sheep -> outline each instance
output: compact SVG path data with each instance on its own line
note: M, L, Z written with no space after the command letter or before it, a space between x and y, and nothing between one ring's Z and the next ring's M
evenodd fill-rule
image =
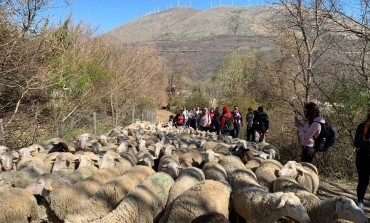
M98 170L98 168L94 166L84 166L80 168L79 168L73 172L74 173L68 175L62 178L65 180L65 181L71 184L75 184L76 183L84 180L93 174L94 174L94 172Z
M260 157L254 157L248 161L247 162L245 165L246 168L252 170L254 172L259 168L261 164L265 159L264 159Z
M27 223L31 220L34 220L38 218L37 213L38 205L37 207L37 202L34 196L29 191L19 188L13 188L9 187L4 189L0 190L0 210L2 210L0 213L0 222L16 222L23 223L21 222Z
M193 149L193 150L190 151L181 155L179 159L180 165L184 166L185 167L195 167L199 168L202 166L203 162L202 154L198 151Z
M317 190L319 186L319 179L316 167L309 163L298 163L295 161L288 161L281 169L279 172L279 176L288 176L293 178L297 180L298 183L310 192L314 194L316 194Z
M43 168L43 162L36 158L37 157L33 157L30 159L27 158L28 162L24 163L23 162L22 168L16 171L6 172L1 173L0 175L0 179L4 181L5 182L12 184L12 186L23 188L26 188L30 182L31 183L35 178L46 172Z
M122 200L115 210L111 212L104 217L94 222L95 223L103 223L107 222L114 223L131 223L133 222L138 223L142 223L155 222L155 220L164 209L167 201L170 189L174 183L172 177L165 173L161 172L154 174L150 176L144 181L137 186L126 195Z
M189 167L182 170L179 175L170 191L169 197L167 203L169 205L180 195L184 192L189 189L194 185L204 180L205 178L203 171L197 168L193 167Z
M260 166L255 172L258 182L262 187L266 187L271 193L272 191L272 185L279 175L279 171L282 167L282 165L279 161L273 160L266 160L262 162Z
M163 156L162 156L159 162L158 168L158 172L160 172L160 171L168 173L173 179L176 179L179 173L179 169L181 169L180 165L178 161L174 156L170 155L165 155Z
M219 162L224 168L227 174L228 177L234 170L239 169L246 169L246 168L240 159L241 158L231 155L227 156L224 156Z
M76 162L75 158L73 154L68 152L61 152L54 160L54 164L52 168L52 172L55 172L61 170L71 173L75 170L75 162Z
M322 201L315 195L307 191L306 189L299 185L297 181L289 177L279 177L274 183L273 187L274 191L292 192L301 200L303 205L307 211L312 223L330 223L337 219L341 219L348 220L356 222L367 222L366 216L362 213L353 200L345 197L337 197Z
M11 170L14 169L14 165L15 166L13 162L14 157L13 156L11 153L4 153L0 155L1 166L1 170L6 172L11 171Z
M231 173L231 174L229 177L229 181L232 189L235 190L239 189L240 188L247 188L253 186L259 186L256 175L250 170L248 169L238 169Z
M93 221L103 217L116 208L124 197L128 193L135 187L143 181L149 176L155 173L155 171L148 167L142 166L134 166L122 175L107 183L99 188L95 195L88 200L83 203L76 209L70 214L66 216L66 220L70 222L78 222Z
M121 174L120 170L112 168L106 168L104 169L100 169L96 171L90 176L84 180L77 183L71 186L67 184L64 186L51 191L45 198L49 202L51 210L54 212L59 219L65 219L66 214L70 213L79 206L80 203L87 200L97 192L100 186L104 184Z
M236 188L233 192L233 205L237 213L242 217L249 223L269 223L277 221L280 217L286 216L297 220L301 222L306 223L311 222L308 215L300 201L299 198L292 193L282 193L284 192L270 193L266 192L264 189L258 186L248 186L250 187Z
M223 166L216 162L207 162L203 167L202 169L204 173L205 177L205 179L219 181L223 181L227 180L227 175L226 171Z
M172 205L166 209L164 216L158 221L161 223L190 222L197 217L201 215L213 212L217 212L222 214L227 217L229 213L229 201L231 190L231 188L220 182L216 181L209 180L205 180L195 185L185 192L180 195L177 199L173 201Z

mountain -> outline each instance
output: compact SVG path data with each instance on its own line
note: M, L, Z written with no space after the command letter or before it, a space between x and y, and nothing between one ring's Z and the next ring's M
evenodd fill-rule
M226 55L232 52L246 53L256 49L264 51L271 51L270 47L272 43L270 39L271 34L267 25L267 20L271 15L272 7L266 6L242 7L223 6L205 10L198 10L186 7L178 7L140 17L102 35L113 41L124 44L154 44L159 47L164 55L171 54L178 51L187 60L192 61L193 66L196 71L197 75L201 78L218 68Z

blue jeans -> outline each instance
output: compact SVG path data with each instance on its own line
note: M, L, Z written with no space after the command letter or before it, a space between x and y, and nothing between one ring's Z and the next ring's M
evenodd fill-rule
M238 124L236 125L234 125L234 138L240 138L240 130L241 126Z

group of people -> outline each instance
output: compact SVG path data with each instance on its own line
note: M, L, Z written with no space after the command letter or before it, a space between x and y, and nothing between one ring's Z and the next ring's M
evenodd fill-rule
M204 131L217 132L218 135L229 135L235 138L240 138L240 133L244 123L243 115L239 110L238 106L234 106L233 111L230 111L228 106L224 106L221 113L220 112L218 107L209 109L207 108L200 109L200 108L188 110L184 107L177 113L175 117L171 116L170 119L174 126L190 127ZM247 141L259 142L264 141L269 129L269 118L267 114L261 105L255 112L252 108L248 108L248 112L245 118L247 127L246 135L247 137ZM258 140L256 136L258 133Z
M355 162L358 175L357 195L358 203L358 207L364 212L364 204L363 204L366 191L369 184L370 176L370 133L369 129L370 125L370 108L367 113L366 119L358 125L354 139L354 144L356 155L356 162ZM315 148L315 139L317 139L319 135L322 130L322 125L319 123L325 123L325 119L320 115L320 111L318 106L313 101L304 105L304 119L307 122L303 122L297 118L295 118L294 124L299 132L301 140L301 162L312 162L317 151Z

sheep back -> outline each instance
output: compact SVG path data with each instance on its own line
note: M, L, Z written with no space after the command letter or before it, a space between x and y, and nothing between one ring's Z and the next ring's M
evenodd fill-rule
M195 167L189 167L182 170L179 175L171 189L167 204L169 205L180 195L184 192L189 189L196 184L204 180L205 178L203 171Z
M202 169L204 173L205 177L205 179L209 180L222 181L227 179L227 175L226 171L223 166L216 162L207 162L203 167Z
M228 208L229 206L229 201L231 189L223 183L216 181L209 180L205 180L197 184L179 196L172 204L172 206L167 208L163 217L161 218L160 223L165 223L190 222L198 216L212 212L217 212L222 214L227 217L229 212Z
M168 197L170 188L171 188L174 182L171 176L163 172L159 172L154 174L150 176L144 181L127 194L126 196L117 207L116 209L104 217L94 222L97 223L103 223L107 222L114 223L141 223L154 222L154 219L164 210Z
M67 215L66 219L70 222L77 222L92 221L100 218L106 215L117 207L119 203L124 197L130 191L143 181L149 176L155 173L154 169L144 166L134 166L122 175L110 181L104 185L99 188L95 195L88 200L83 203L71 214Z

